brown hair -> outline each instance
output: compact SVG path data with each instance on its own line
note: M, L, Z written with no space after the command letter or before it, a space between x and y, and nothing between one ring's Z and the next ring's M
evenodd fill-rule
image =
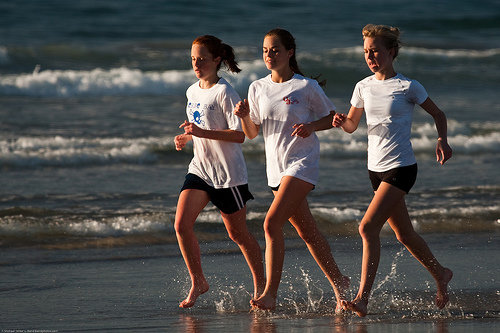
M228 70L232 72L237 73L241 71L235 59L233 48L227 44L223 43L220 39L214 36L208 35L205 35L197 37L192 44L199 44L205 46L214 58L221 57L221 61L216 69L219 70L223 62Z
M296 46L295 39L291 33L286 30L279 28L275 28L266 33L265 37L270 36L274 36L278 37L280 41L284 46L286 50L294 50L293 54L289 60L289 65L293 72L300 75L305 76L299 68L296 58ZM312 78L318 82L320 86L326 86L326 80L319 81L319 77L322 75L317 76Z
M379 37L383 42L386 48L390 49L394 48L395 51L393 59L397 57L399 50L401 46L400 35L400 31L397 27L393 27L384 25L367 24L362 30L363 40L366 38L374 38Z
M304 76L304 75L299 68L296 58L296 46L295 39L289 31L279 28L275 28L277 29L273 29L266 33L265 37L270 36L274 36L278 37L280 41L284 46L286 50L294 50L293 54L289 60L289 65L293 72Z

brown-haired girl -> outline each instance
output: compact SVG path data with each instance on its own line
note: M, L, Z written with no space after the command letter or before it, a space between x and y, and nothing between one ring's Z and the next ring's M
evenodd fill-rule
M410 141L413 107L418 104L433 117L437 129L436 156L442 166L452 155L452 150L447 142L447 123L445 114L434 104L421 84L394 71L393 62L397 55L400 47L399 28L369 24L363 28L364 51L366 64L374 74L357 83L351 101L352 105L347 116L343 114L336 114L332 126L339 127L350 134L357 129L361 116L365 111L368 128L368 170L373 189L375 194L359 226L359 231L363 240L363 254L360 287L356 298L352 301L342 301L343 308L350 310L362 317L366 315L368 302L380 259L380 230L387 220L397 238L430 273L436 281L437 293L435 302L438 308L443 308L448 301L447 286L453 275L451 270L442 266L433 255L426 243L414 230L409 216L404 197L410 190L416 180L417 172L417 165Z
M296 60L296 47L294 38L287 30L275 29L266 34L263 43L263 59L271 74L252 83L249 88L248 100L238 103L234 113L242 118L242 125L247 138L254 139L262 126L265 145L267 178L274 195L274 199L266 215L264 226L266 242L266 287L261 297L250 302L257 308L268 310L275 307L284 258L284 246L283 227L288 219L293 225L333 287L337 300L336 310L340 310L340 302L349 284L349 279L341 273L332 255L329 244L319 230L309 208L306 196L314 187L319 177L319 140L314 132L331 128L332 121L335 107L316 81L302 76Z
M254 197L248 190L247 169L240 145L245 139L240 120L231 112L240 100L237 93L226 80L218 76L218 72L223 62L231 72L239 72L233 49L214 36L206 35L197 38L192 42L191 55L192 67L199 81L190 86L186 93L188 99L186 112L189 120L179 126L184 129L184 133L175 137L176 150L181 150L189 141L193 141L194 156L189 166L185 181L179 196L175 220L175 229L180 249L190 274L192 285L187 298L180 303L180 307L192 307L199 296L208 291L209 287L202 270L199 244L193 230L195 221L199 214L210 201L219 209L224 223L230 237L240 248L247 262L253 276L254 290L253 298L258 298L263 292L265 281L261 250L255 238L249 233L246 223L246 202Z

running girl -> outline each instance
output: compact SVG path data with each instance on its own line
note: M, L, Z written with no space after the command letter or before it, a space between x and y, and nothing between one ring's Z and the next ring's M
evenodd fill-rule
M332 122L335 107L315 80L305 78L300 71L295 56L296 47L294 38L287 30L275 29L266 34L263 43L263 59L271 74L252 83L249 88L248 100L238 103L234 113L242 118L242 126L247 137L252 139L257 136L261 126L265 143L267 179L275 197L266 215L264 226L266 242L266 287L261 297L251 301L252 305L260 309L269 310L275 308L278 289L281 277L284 258L284 238L282 228L288 219L307 245L310 252L330 282L335 292L337 300L336 310L340 309L340 302L349 284L349 279L342 275L331 253L329 244L319 230L309 208L306 196L314 187L319 177L319 140L314 132L332 128Z
M368 166L369 174L375 194L359 226L359 231L363 240L363 254L360 287L356 298L352 301L342 301L343 308L354 312L361 317L366 316L368 301L380 259L380 240L379 236L382 226L388 221L397 238L430 273L436 281L437 293L435 302L438 308L443 308L448 301L447 286L453 275L451 270L442 266L433 255L426 243L413 229L408 213L404 197L410 190L416 180L417 166L410 140L413 107L418 104L433 117L438 133L436 148L437 161L443 165L452 155L452 150L447 142L447 122L445 114L436 106L420 83L395 72L393 62L400 48L399 29L386 26L369 24L363 28L364 50L366 64L374 74L357 83L351 101L352 105L347 116L343 114L335 114L333 126L342 128L345 132L353 133L357 128L364 111L368 127Z
M209 287L202 270L199 244L194 232L194 223L199 214L210 201L219 209L224 223L230 237L240 248L247 262L253 276L254 290L253 298L258 298L262 293L265 285L264 270L261 250L256 240L249 232L246 225L246 202L254 197L248 190L246 166L240 145L245 139L239 119L231 113L240 98L236 92L225 79L218 77L218 72L223 62L231 72L240 72L232 48L214 36L204 35L193 40L191 51L192 68L199 80L187 89L187 115L189 120L179 126L184 129L184 133L175 137L176 150L182 150L189 141L193 141L194 156L189 166L187 175L178 200L175 222L175 230L179 246L188 269L192 283L191 289L186 299L181 302L179 306L185 308L192 307L199 296L208 291Z

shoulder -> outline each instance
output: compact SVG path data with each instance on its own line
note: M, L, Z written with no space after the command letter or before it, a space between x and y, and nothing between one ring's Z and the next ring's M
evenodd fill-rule
M374 75L371 75L357 82L354 88L354 93L358 92L356 93L363 95L363 92L367 89L369 89L372 85L376 84L376 80Z
M220 78L217 84L217 87L220 92L225 92L223 93L231 94L236 93L236 91L226 79L222 78Z
M374 83L376 79L375 80L375 75L371 75L359 81L356 85L360 87L363 87L368 86Z
M195 93L199 88L199 81L196 81L196 82L189 86L187 90L186 91L186 95L190 95Z
M295 74L292 79L293 81L292 83L297 86L302 86L316 88L316 87L320 87L318 82L314 79L308 78L303 76L299 74Z
M421 91L425 91L425 89L422 84L418 81L414 79L409 78L403 75L398 73L397 77L396 77L403 86L411 91L416 91L420 92Z
M270 73L268 76L261 78L252 82L249 86L249 92L255 92L263 88L263 87L270 86Z
M420 82L414 79L409 78L406 76L402 74L398 73L396 77L399 81L401 83L405 85L409 86L413 85L422 86Z
M251 83L250 86L257 86L266 85L270 83L271 74L268 75L262 78L256 80Z

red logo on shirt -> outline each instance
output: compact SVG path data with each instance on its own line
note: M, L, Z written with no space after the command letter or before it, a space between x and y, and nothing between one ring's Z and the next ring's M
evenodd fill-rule
M283 101L285 101L285 104L289 105L292 104L299 104L299 100L298 100L291 96L287 96L283 98Z

